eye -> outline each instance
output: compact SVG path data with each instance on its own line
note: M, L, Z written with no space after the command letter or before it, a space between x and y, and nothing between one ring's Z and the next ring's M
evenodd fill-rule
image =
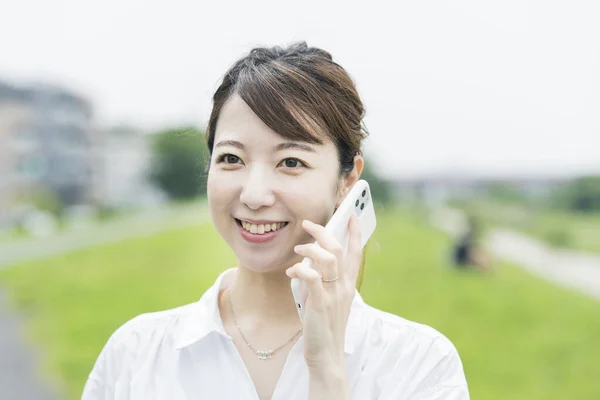
M287 158L282 161L282 165L286 168L291 169L297 169L301 167L305 167L307 166L303 162L296 158Z
M231 154L223 154L218 157L217 162L219 163L223 162L226 164L237 164L241 161L239 157L235 155Z

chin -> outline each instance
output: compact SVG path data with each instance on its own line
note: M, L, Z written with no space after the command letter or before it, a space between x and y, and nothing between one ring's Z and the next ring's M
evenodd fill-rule
M241 254L238 258L240 265L249 270L258 273L268 273L280 271L284 271L293 265L293 262L287 261L279 257L270 257L260 253L256 254L249 254Z

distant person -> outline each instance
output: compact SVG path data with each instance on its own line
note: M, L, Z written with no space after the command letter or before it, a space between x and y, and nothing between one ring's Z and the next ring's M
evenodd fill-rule
M480 244L480 230L478 221L473 217L469 217L466 230L459 237L454 245L453 258L454 265L459 268L474 268L483 271L487 271L490 265L487 254Z
M351 77L326 51L302 43L286 48L255 48L231 67L215 94L206 137L210 156L207 191L209 209L214 226L238 259L238 267L224 271L196 303L165 311L140 315L118 328L106 343L90 374L83 393L83 400L282 399L468 400L469 396L461 359L451 341L433 329L376 309L366 304L355 287L361 264L360 233L355 216L350 222L350 244L347 256L342 253L340 243L323 227L363 171L362 143L366 136L362 123L364 108ZM298 316L289 282L293 276L305 282L309 289L303 323ZM313 259L315 270L299 264L305 256ZM216 268L212 264L197 268Z

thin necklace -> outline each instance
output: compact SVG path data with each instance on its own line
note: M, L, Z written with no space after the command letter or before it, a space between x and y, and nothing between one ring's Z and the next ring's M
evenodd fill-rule
M238 331L245 342L248 346L257 356L261 360L267 360L271 359L273 354L288 344L294 339L303 331L302 327L295 335L282 345L272 350L257 350L249 343L244 335L241 330L236 320L236 319L231 298L231 295L229 295L229 301L234 322Z

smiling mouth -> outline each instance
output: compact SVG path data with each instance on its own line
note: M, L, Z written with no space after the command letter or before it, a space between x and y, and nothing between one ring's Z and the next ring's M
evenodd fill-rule
M243 229L252 234L261 235L271 232L274 232L280 230L289 224L286 222L276 222L268 224L255 224L244 221L235 218L237 224Z

